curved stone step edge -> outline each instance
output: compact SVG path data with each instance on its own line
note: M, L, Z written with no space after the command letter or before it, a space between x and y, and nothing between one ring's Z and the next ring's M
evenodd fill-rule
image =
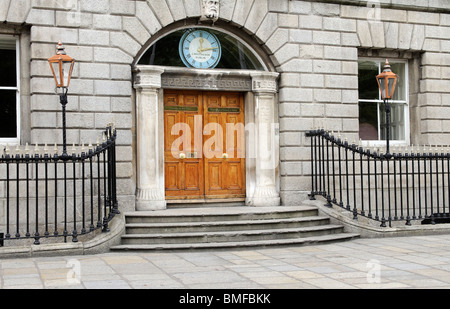
M183 210L175 209L162 211L144 212L132 212L124 214L128 223L129 221L142 220L158 220L162 219L166 222L177 222L189 220L189 221L196 222L195 220L210 221L233 221L226 218L234 218L245 217L249 220L253 219L258 220L258 217L271 215L276 216L284 215L288 217L296 216L297 217L314 216L318 215L318 207L302 206L300 207L292 207L266 208L250 209L250 207L244 207L240 209L222 209L218 208L212 210L208 209L202 209L200 213L198 209L181 209Z
M281 239L273 240L246 241L236 242L200 243L170 244L163 244L141 245L143 244L135 245L119 245L111 247L112 252L122 250L126 251L137 250L144 250L142 251L151 250L176 250L199 249L242 248L245 247L263 247L299 245L325 244L332 242L348 241L360 237L360 234L350 233L339 233L327 235L307 237L305 238Z
M275 229L253 230L227 231L207 232L180 233L168 233L146 234L126 234L122 236L123 239L128 238L130 239L137 238L143 239L148 238L159 238L157 239L166 238L170 238L174 237L181 238L208 236L211 237L220 236L224 236L229 237L238 235L249 236L253 235L272 234L295 233L297 232L304 233L320 231L331 231L339 229L344 229L344 225L335 225L329 224L327 225L316 226L308 227L297 228Z
M324 221L329 221L329 217L323 216L313 216L309 217L286 218L274 219L250 220L223 221L204 221L196 222L173 222L163 223L159 222L155 223L126 223L126 228L167 228L190 227L196 227L219 226L226 226L239 225L252 224L257 225L268 224L285 223L308 222L313 221L317 222Z

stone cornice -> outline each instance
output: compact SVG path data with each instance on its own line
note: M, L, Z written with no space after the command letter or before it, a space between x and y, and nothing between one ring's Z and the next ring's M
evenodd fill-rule
M393 0L315 0L314 2L330 3L334 4L349 5L369 7L372 7L372 5L383 8L410 10L429 12L446 13L450 13L450 7L448 4L447 0L435 0L436 5L430 5L428 0L417 1L413 4L408 2ZM292 1L301 1L299 0L289 0Z
M224 70L218 69L214 70L196 69L191 69L172 67L144 66L135 66L135 79L134 86L136 89L145 88L182 89L189 89L222 91L265 92L276 93L278 89L277 84L278 73L260 71L238 70Z

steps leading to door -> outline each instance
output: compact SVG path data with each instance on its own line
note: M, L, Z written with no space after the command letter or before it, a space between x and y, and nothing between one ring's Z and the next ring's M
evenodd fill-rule
M233 207L181 208L150 212L135 212L125 214L126 222L126 233L122 237L122 243L110 249L115 250L145 250L223 248L252 247L282 245L297 245L347 240L360 236L352 233L344 233L344 226L331 224L328 217L319 216L317 207L300 206L298 207Z

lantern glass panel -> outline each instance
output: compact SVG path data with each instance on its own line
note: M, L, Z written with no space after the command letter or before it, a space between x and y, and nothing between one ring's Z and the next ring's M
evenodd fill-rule
M393 92L395 89L395 80L397 79L393 78L388 78L388 91L389 97L391 97L392 99Z
M59 87L61 83L60 72L59 66L59 62L52 62L51 64L53 71L57 84L58 88Z
M381 93L382 95L382 99L385 99L386 95L386 82L384 77L378 79L379 84Z
M70 78L72 67L72 62L63 62L62 70L63 76L63 87L67 87L69 86Z

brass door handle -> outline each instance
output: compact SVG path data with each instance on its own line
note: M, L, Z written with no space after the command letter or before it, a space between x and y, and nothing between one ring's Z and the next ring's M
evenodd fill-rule
M222 158L227 159L228 158L228 154L227 153L223 153L222 156Z
M187 156L183 153L180 153L179 158L181 159L185 159L186 157Z

